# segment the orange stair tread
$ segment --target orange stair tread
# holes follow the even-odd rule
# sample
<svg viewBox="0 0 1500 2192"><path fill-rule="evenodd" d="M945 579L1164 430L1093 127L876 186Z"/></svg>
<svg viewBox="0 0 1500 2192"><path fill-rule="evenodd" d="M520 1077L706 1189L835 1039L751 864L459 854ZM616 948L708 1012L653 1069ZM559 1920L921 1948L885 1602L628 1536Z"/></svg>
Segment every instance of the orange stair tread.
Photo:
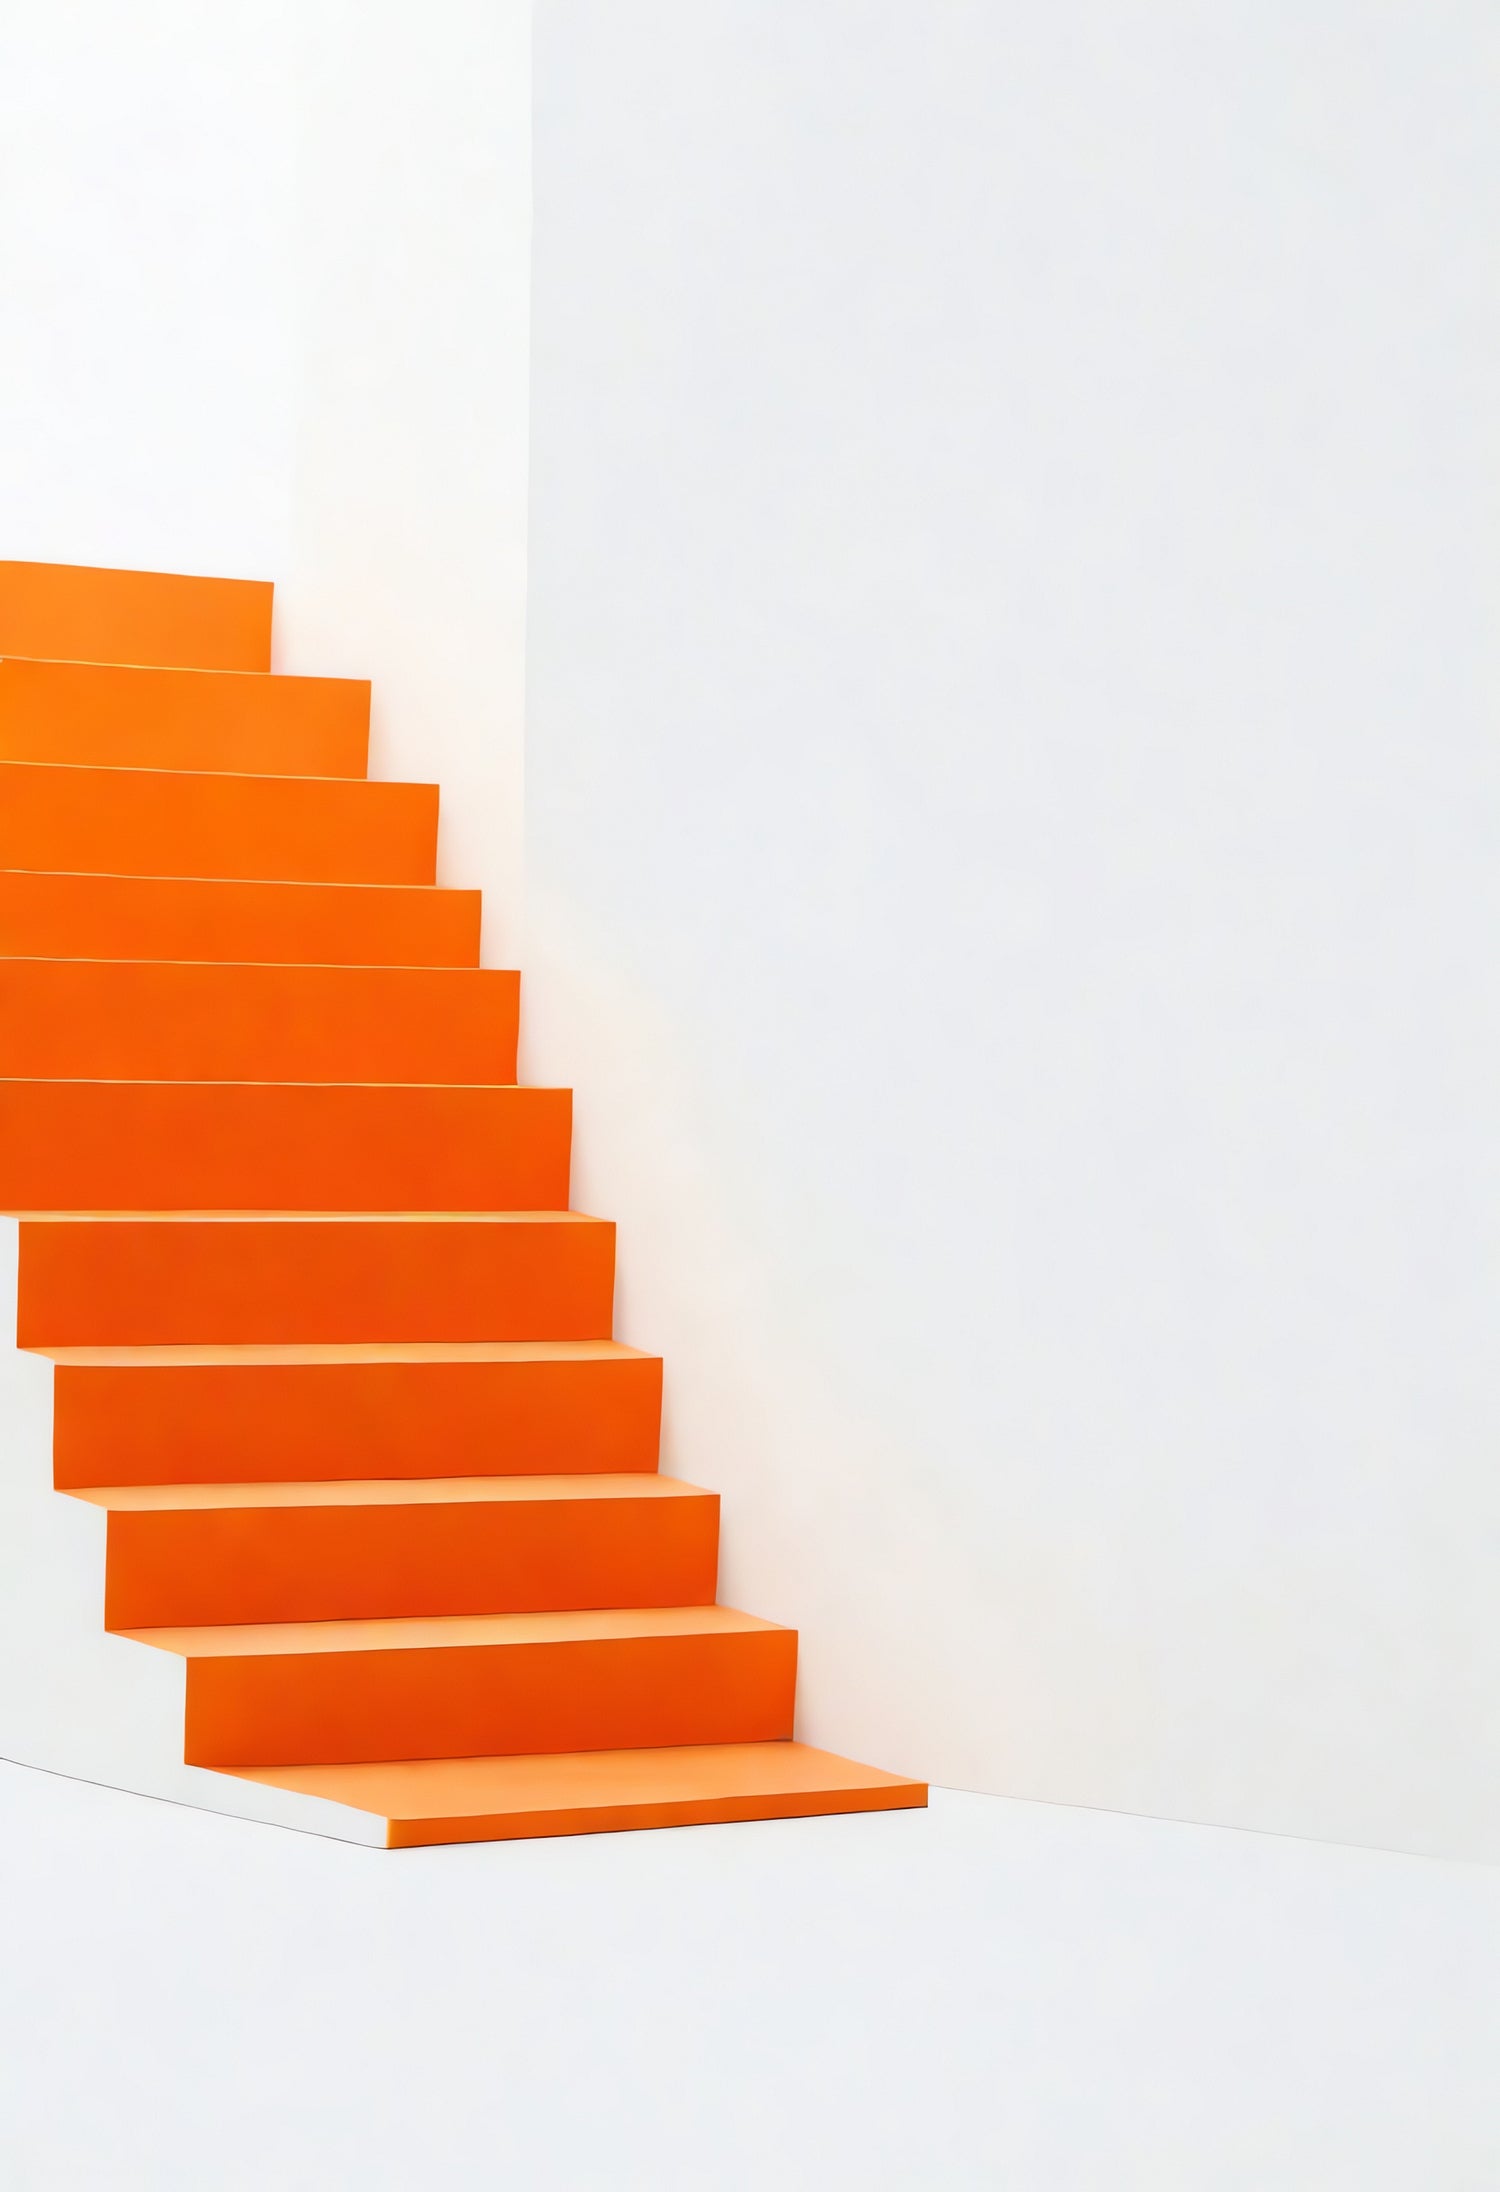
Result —
<svg viewBox="0 0 1500 2192"><path fill-rule="evenodd" d="M38 1224L274 1224L475 1224L571 1224L598 1225L610 1223L584 1213L567 1210L338 1210L242 1208L210 1209L108 1209L57 1209L14 1211L5 1213L24 1222Z"/></svg>
<svg viewBox="0 0 1500 2192"><path fill-rule="evenodd" d="M612 1339L456 1342L333 1342L97 1346L36 1346L29 1350L62 1366L83 1368L254 1367L285 1365L355 1365L377 1363L559 1362L605 1360L659 1360L657 1356Z"/></svg>
<svg viewBox="0 0 1500 2192"><path fill-rule="evenodd" d="M717 1498L717 1494L681 1479L640 1472L615 1474L351 1480L101 1486L69 1487L69 1494L111 1512L155 1512L209 1510L574 1502L597 1500L632 1501Z"/></svg>
<svg viewBox="0 0 1500 2192"><path fill-rule="evenodd" d="M424 1089L456 1093L474 1090L501 1091L510 1096L541 1091L552 1094L565 1093L551 1084L484 1079L438 1081L409 1077L350 1077L333 1080L288 1074L252 1076L240 1072L232 1075L90 1074L64 1074L44 1073L10 1074L0 1072L0 1083L39 1087L68 1086L126 1087L132 1089L156 1088L170 1092L206 1089L225 1091L246 1088L313 1088L333 1092L343 1088Z"/></svg>
<svg viewBox="0 0 1500 2192"><path fill-rule="evenodd" d="M14 761L0 758L0 770L70 771L109 778L119 775L203 778L215 783L236 779L301 786L323 784L381 789L394 785L406 789L439 790L433 779L411 778L353 778L338 774L267 769L204 769L178 764L152 762L36 761Z"/></svg>
<svg viewBox="0 0 1500 2192"><path fill-rule="evenodd" d="M0 874L95 882L115 885L168 884L190 888L214 888L260 890L279 892L403 893L428 900L438 897L469 897L476 894L427 883L381 882L352 882L339 880L153 875L120 875L110 871L15 867L0 865ZM277 964L281 962L242 962L214 960L209 964ZM344 962L300 962L306 964L340 964ZM15 956L53 956L28 953ZM86 954L56 955L90 957Z"/></svg>
<svg viewBox="0 0 1500 2192"><path fill-rule="evenodd" d="M719 1605L683 1607L615 1608L560 1612L398 1617L284 1623L124 1629L116 1633L190 1659L240 1658L590 1642L653 1637L707 1636L785 1631L783 1625Z"/></svg>
<svg viewBox="0 0 1500 2192"><path fill-rule="evenodd" d="M872 1809L925 1804L926 1784L792 1741L763 1742L480 1758L439 1758L342 1765L271 1766L229 1769L239 1778L323 1798L399 1822L493 1821L498 1833L585 1831L589 1819L623 1826L680 1823L672 1819L612 1817L693 1806L704 1819L727 1816L717 1807L760 1800L868 1797ZM571 1817L577 1817L578 1827L552 1823ZM686 1809L680 1822L693 1823Z"/></svg>

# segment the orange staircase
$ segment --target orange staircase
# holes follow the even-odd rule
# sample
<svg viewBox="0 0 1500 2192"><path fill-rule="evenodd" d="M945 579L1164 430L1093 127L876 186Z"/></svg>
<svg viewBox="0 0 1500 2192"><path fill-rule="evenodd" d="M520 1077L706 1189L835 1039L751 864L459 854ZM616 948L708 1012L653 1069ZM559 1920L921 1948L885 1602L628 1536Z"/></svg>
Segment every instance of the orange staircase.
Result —
<svg viewBox="0 0 1500 2192"><path fill-rule="evenodd" d="M270 675L269 585L11 563L0 567L0 1209L20 1216L18 1344L54 1361L54 1485L106 1515L105 1627L184 1664L188 1763L374 1815L391 1846L905 1807L925 1802L924 1786L793 1742L796 1632L716 1604L718 1496L657 1473L661 1362L612 1340L614 1227L568 1210L570 1095L515 1085L518 977L478 969L479 894L435 887L436 788L367 780L368 684Z"/></svg>

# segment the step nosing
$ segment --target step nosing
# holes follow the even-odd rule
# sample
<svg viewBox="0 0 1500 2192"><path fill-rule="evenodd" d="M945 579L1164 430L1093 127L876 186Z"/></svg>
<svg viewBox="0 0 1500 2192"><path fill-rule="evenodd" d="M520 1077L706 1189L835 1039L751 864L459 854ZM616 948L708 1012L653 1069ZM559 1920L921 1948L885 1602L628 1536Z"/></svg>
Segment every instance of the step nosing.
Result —
<svg viewBox="0 0 1500 2192"><path fill-rule="evenodd" d="M796 1635L786 1626L716 1604L680 1607L603 1607L569 1611L344 1618L284 1623L191 1624L117 1628L110 1633L189 1659L284 1658L338 1654L352 1656L402 1650L455 1651L735 1636Z"/></svg>
<svg viewBox="0 0 1500 2192"><path fill-rule="evenodd" d="M562 1209L434 1210L184 1208L140 1210L121 1207L110 1209L8 1209L0 1212L19 1223L76 1225L111 1224L359 1224L382 1225L431 1224L573 1224L612 1227L613 1221Z"/></svg>
<svg viewBox="0 0 1500 2192"><path fill-rule="evenodd" d="M432 966L377 962L368 964L333 961L274 961L231 959L198 960L159 956L108 958L90 954L8 953L0 950L0 963L7 966L84 967L107 970L151 968L187 968L199 973L229 973L248 969L296 978L308 973L369 974L425 978L480 977L518 982L518 968ZM49 873L54 871L0 870L0 873Z"/></svg>
<svg viewBox="0 0 1500 2192"><path fill-rule="evenodd" d="M440 783L423 779L356 777L323 773L250 770L226 768L191 768L150 763L100 762L30 759L0 755L0 768L69 772L105 776L152 776L201 779L216 782L227 779L298 785L337 785L343 787L441 792Z"/></svg>
<svg viewBox="0 0 1500 2192"><path fill-rule="evenodd" d="M564 1364L580 1361L660 1362L660 1356L612 1339L537 1341L430 1341L183 1343L102 1346L34 1345L24 1351L39 1355L68 1370L109 1369L143 1370L193 1368L245 1371L285 1367L406 1368Z"/></svg>
<svg viewBox="0 0 1500 2192"><path fill-rule="evenodd" d="M471 1474L440 1478L205 1480L177 1483L68 1485L64 1493L113 1514L166 1514L383 1509L469 1505L518 1506L554 1504L567 1507L637 1501L650 1505L719 1498L718 1493L689 1481L652 1472L551 1472L502 1476Z"/></svg>
<svg viewBox="0 0 1500 2192"><path fill-rule="evenodd" d="M258 1079L239 1074L206 1077L201 1075L57 1074L0 1074L0 1087L96 1087L173 1090L284 1089L428 1091L494 1094L515 1097L567 1095L570 1091L548 1085L500 1081L329 1078L313 1079L286 1077Z"/></svg>
<svg viewBox="0 0 1500 2192"><path fill-rule="evenodd" d="M81 870L8 866L0 866L0 875L44 876L54 880L184 886L190 888L214 888L272 890L324 890L358 892L382 891L454 898L480 896L476 888L389 882L360 883L333 880L145 874L107 870Z"/></svg>
<svg viewBox="0 0 1500 2192"><path fill-rule="evenodd" d="M131 675L249 680L271 688L332 687L347 690L369 690L372 680L308 673L297 673L152 663L133 663L83 657L39 656L0 651L0 661L24 662L40 668L100 670Z"/></svg>

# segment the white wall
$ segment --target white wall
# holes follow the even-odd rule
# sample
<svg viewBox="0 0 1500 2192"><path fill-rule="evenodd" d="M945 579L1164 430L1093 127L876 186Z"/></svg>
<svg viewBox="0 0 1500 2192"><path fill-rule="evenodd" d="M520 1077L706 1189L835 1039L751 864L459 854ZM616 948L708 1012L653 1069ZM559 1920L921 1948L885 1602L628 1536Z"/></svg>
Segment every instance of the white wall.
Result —
<svg viewBox="0 0 1500 2192"><path fill-rule="evenodd" d="M726 1595L803 1626L803 1732L938 1782L1447 1853L1500 1855L1496 1378L1496 763L1481 700L1484 446L1493 388L1483 251L1495 177L1490 10L1431 1L869 6L864 0L541 0L537 29L527 948L530 1071L578 1083L579 1202L622 1219L622 1336L667 1351L669 1465L726 1491Z"/></svg>
<svg viewBox="0 0 1500 2192"><path fill-rule="evenodd" d="M297 405L292 191L295 151L285 84L289 20L279 0L136 0L126 9L102 0L8 0L0 15L0 518L6 556L273 576L286 550L290 443Z"/></svg>
<svg viewBox="0 0 1500 2192"><path fill-rule="evenodd" d="M487 888L486 959L513 964L520 893L529 188L529 0L187 0L9 0L0 20L0 523L5 555L274 577L277 583L277 667L374 677L372 770L443 782L440 877Z"/></svg>
<svg viewBox="0 0 1500 2192"><path fill-rule="evenodd" d="M484 887L486 964L514 965L520 909L525 597L530 138L530 0L318 0L295 11L289 71L296 90L297 435L291 480L289 552L278 574L278 666L373 676L371 772L442 783L439 881Z"/></svg>

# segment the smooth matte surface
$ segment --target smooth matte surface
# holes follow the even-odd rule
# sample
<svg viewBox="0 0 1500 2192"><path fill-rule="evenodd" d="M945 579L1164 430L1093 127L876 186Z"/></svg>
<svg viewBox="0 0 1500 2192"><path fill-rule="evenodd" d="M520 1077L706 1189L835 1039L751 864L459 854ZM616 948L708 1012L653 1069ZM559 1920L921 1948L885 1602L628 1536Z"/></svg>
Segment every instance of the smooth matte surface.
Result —
<svg viewBox="0 0 1500 2192"><path fill-rule="evenodd" d="M167 1627L138 1631L140 1641L196 1659L247 1659L296 1655L333 1656L367 1651L383 1653L488 1647L501 1648L685 1637L719 1637L776 1631L779 1625L721 1604L685 1607L608 1608L585 1611L251 1625Z"/></svg>
<svg viewBox="0 0 1500 2192"><path fill-rule="evenodd" d="M802 1704L811 1736L957 1784L1446 1854L1500 1858L1500 1172L1495 558L1497 89L1494 0L950 0L868 8L850 0L549 0L537 9L523 1073L581 1091L574 1192L621 1222L621 1334L662 1347L671 1369L668 1465L711 1441L732 1527L725 1586L748 1604L795 1606L807 1636Z"/></svg>
<svg viewBox="0 0 1500 2192"><path fill-rule="evenodd" d="M1489 1870L934 1791L928 1812L401 1853L394 1858L0 1767L0 1871L11 1887L0 1998L0 2140L14 2192L498 2192L1260 2192L1493 2192L1500 2132L1494 2065L1499 2048L1500 1874Z"/></svg>
<svg viewBox="0 0 1500 2192"><path fill-rule="evenodd" d="M571 1092L510 1085L474 1087L331 1082L64 1080L0 1080L0 1208L313 1209L547 1210L565 1207L568 1198Z"/></svg>
<svg viewBox="0 0 1500 2192"><path fill-rule="evenodd" d="M272 587L269 582L34 562L0 561L0 655L73 658L112 664L190 665L196 668L265 672L271 668Z"/></svg>
<svg viewBox="0 0 1500 2192"><path fill-rule="evenodd" d="M370 1479L577 1472L654 1471L658 1461L663 1362L609 1341L305 1347L61 1349L54 1354L54 1471L58 1485L272 1481L286 1477Z"/></svg>
<svg viewBox="0 0 1500 2192"><path fill-rule="evenodd" d="M22 1223L18 1336L22 1346L349 1340L608 1338L612 1319L614 1230L611 1223L564 1212L321 1213L291 1211L52 1214Z"/></svg>
<svg viewBox="0 0 1500 2192"><path fill-rule="evenodd" d="M344 885L142 877L0 870L0 954L65 958L347 964L417 967L476 967L479 961L480 897L473 891L416 886Z"/></svg>
<svg viewBox="0 0 1500 2192"><path fill-rule="evenodd" d="M928 1792L920 1783L790 1741L570 1753L558 1756L428 1759L333 1767L239 1768L237 1777L357 1807L384 1819L389 1848L410 1848L465 1841L519 1839L906 1808L925 1804Z"/></svg>
<svg viewBox="0 0 1500 2192"><path fill-rule="evenodd" d="M651 1474L532 1478L481 1476L457 1480L126 1486L77 1494L108 1513L104 1620L109 1629L137 1630L161 1624L327 1623L354 1618L449 1616L619 1606L708 1605L716 1595L720 1503L715 1493Z"/></svg>
<svg viewBox="0 0 1500 2192"><path fill-rule="evenodd" d="M373 967L167 961L0 958L0 1072L9 1077L172 1080L364 1081L489 1084L515 1081L519 978L514 972L458 968Z"/></svg>
<svg viewBox="0 0 1500 2192"><path fill-rule="evenodd" d="M429 885L434 881L439 798L436 785L303 775L249 775L130 765L103 767L0 761L0 867L164 877Z"/></svg>
<svg viewBox="0 0 1500 2192"><path fill-rule="evenodd" d="M14 761L195 771L199 770L362 778L366 772L370 703L369 680L105 666L74 660L35 661L0 658L0 758Z"/></svg>

